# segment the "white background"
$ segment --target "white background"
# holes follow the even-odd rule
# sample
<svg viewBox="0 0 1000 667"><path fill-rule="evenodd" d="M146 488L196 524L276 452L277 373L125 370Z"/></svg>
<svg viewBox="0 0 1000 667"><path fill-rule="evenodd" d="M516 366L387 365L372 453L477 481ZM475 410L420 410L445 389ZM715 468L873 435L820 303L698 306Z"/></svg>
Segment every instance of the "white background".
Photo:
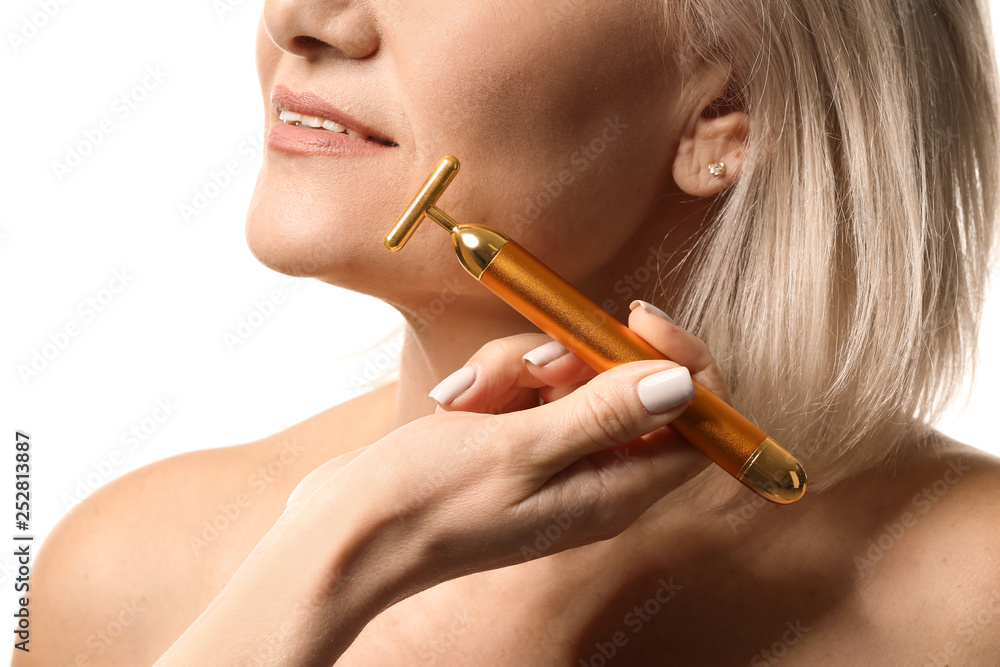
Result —
<svg viewBox="0 0 1000 667"><path fill-rule="evenodd" d="M0 165L0 309L4 317L0 365L0 437L8 442L0 469L9 535L14 535L13 478L15 430L27 431L32 437L31 531L38 544L78 497L135 468L184 451L243 443L269 435L359 393L358 378L383 372L400 326L396 312L377 301L316 282L287 279L257 264L242 238L244 217L261 155L262 100L255 74L253 47L261 0L180 0L152 3L118 0L4 0L0 23L4 38L0 51L2 158ZM982 334L981 367L967 407L959 406L939 427L956 438L1000 455L994 415L1000 394L1000 353L987 342L1000 340L1000 292L989 301ZM0 550L0 585L5 609L13 609L14 548ZM56 10L34 34L26 27L47 3ZM37 374L25 378L18 367L31 368L36 351L46 363ZM162 422L153 420L158 403L175 406ZM77 165L68 152L82 144L84 154ZM13 45L11 35L27 35L25 43ZM133 428L142 438L122 439ZM184 218L182 205L198 212Z"/></svg>

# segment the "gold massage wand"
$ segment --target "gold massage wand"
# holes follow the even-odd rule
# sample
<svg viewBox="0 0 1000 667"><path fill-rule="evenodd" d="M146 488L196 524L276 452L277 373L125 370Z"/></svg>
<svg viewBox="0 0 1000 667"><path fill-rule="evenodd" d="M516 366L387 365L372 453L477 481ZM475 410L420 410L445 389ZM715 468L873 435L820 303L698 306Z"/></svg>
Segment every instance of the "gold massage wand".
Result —
<svg viewBox="0 0 1000 667"><path fill-rule="evenodd" d="M427 180L414 200L384 239L384 244L391 252L402 248L424 217L429 217L450 232L460 262L471 275L541 329L598 372L632 361L666 357L504 234L488 226L475 224L459 224L435 205L460 167L458 159L447 155ZM803 496L807 485L806 475L799 461L729 405L695 381L696 394L688 408L670 424L671 428L727 472L763 498L779 504L793 503Z"/></svg>

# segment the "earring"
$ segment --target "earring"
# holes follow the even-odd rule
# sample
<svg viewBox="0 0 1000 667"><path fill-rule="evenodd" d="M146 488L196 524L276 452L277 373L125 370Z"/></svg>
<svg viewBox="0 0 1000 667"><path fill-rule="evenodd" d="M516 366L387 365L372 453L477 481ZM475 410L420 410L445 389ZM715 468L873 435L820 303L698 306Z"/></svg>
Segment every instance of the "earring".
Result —
<svg viewBox="0 0 1000 667"><path fill-rule="evenodd" d="M719 178L723 177L726 173L726 166L724 162L720 161L719 162L713 163L708 166L708 170L711 175L715 177Z"/></svg>

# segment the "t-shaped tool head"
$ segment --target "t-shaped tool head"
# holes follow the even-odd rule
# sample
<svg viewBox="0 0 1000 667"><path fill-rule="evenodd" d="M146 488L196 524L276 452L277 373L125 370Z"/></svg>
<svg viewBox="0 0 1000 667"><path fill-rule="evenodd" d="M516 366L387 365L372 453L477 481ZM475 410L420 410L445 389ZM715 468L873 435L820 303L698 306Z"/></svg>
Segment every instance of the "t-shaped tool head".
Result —
<svg viewBox="0 0 1000 667"><path fill-rule="evenodd" d="M394 252L402 248L425 216L430 217L451 233L459 226L456 221L435 206L438 199L443 193L460 167L458 159L452 156L445 156L424 184L408 208L384 238L384 247Z"/></svg>
<svg viewBox="0 0 1000 667"><path fill-rule="evenodd" d="M468 273L478 280L500 250L510 239L501 232L484 224L460 224L436 206L436 202L449 184L459 168L459 161L454 156L445 156L424 184L405 212L398 220L383 240L385 247L391 251L397 251L406 243L424 216L431 218L450 233L457 258Z"/></svg>

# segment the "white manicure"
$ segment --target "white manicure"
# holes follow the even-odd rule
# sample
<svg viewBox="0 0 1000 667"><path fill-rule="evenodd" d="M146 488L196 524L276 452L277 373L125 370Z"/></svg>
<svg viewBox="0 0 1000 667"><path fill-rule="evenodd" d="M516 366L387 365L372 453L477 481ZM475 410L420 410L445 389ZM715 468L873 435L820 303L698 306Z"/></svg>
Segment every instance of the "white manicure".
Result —
<svg viewBox="0 0 1000 667"><path fill-rule="evenodd" d="M465 366L454 372L444 379L429 392L429 396L442 406L449 404L464 392L471 387L475 380L476 374L475 368L471 366Z"/></svg>
<svg viewBox="0 0 1000 667"><path fill-rule="evenodd" d="M682 366L655 373L640 380L637 386L637 393L642 404L650 413L657 414L662 413L693 398L695 394L694 387L688 369Z"/></svg>
<svg viewBox="0 0 1000 667"><path fill-rule="evenodd" d="M523 359L539 367L543 366L552 362L566 354L569 351L557 341L551 341L531 350L522 356Z"/></svg>
<svg viewBox="0 0 1000 667"><path fill-rule="evenodd" d="M647 312L660 317L673 324L674 322L665 312L652 304L641 300L634 300L630 305L630 310L634 310L636 307L640 307Z"/></svg>

